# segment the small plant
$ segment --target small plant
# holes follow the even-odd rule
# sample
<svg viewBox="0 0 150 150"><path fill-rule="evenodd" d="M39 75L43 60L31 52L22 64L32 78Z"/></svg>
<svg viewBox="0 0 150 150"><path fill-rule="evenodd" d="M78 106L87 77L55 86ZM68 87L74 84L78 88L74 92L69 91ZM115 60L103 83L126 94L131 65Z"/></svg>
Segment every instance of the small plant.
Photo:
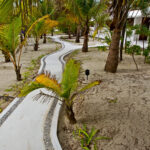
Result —
<svg viewBox="0 0 150 150"><path fill-rule="evenodd" d="M109 99L108 102L111 103L117 103L118 99Z"/></svg>
<svg viewBox="0 0 150 150"><path fill-rule="evenodd" d="M129 49L131 45L131 41L126 41L125 46L125 53L128 53L129 51Z"/></svg>
<svg viewBox="0 0 150 150"><path fill-rule="evenodd" d="M99 131L100 130L95 130L97 129L93 128L90 130L87 129L86 125L84 125L83 128L78 128L77 126L77 128L73 133L74 137L79 141L80 141L80 142L82 149L87 150L91 150L93 146L94 148L94 150L98 150L97 143L98 140L110 140L111 138L106 137L102 136L98 137L97 135Z"/></svg>
<svg viewBox="0 0 150 150"><path fill-rule="evenodd" d="M148 46L147 49L146 48L143 52L143 56L145 57L144 62L145 63L149 62L149 60L150 48Z"/></svg>
<svg viewBox="0 0 150 150"><path fill-rule="evenodd" d="M136 54L137 55L141 55L141 47L137 45L132 45L134 46L130 46L130 47L126 49L127 53L132 55L133 60L136 66L137 72L139 70L138 67L137 63L136 62L134 55Z"/></svg>
<svg viewBox="0 0 150 150"><path fill-rule="evenodd" d="M98 50L103 51L105 51L103 52L107 51L107 46L98 46L98 48L97 46Z"/></svg>
<svg viewBox="0 0 150 150"><path fill-rule="evenodd" d="M71 124L72 124L76 123L75 114L74 116L73 107L74 99L75 99L77 95L82 93L88 89L100 84L102 82L98 81L95 81L91 83L87 84L87 85L80 89L78 89L78 81L80 66L80 64L71 59L66 65L63 75L61 83L58 83L58 82L55 77L54 77L49 74L42 74L36 77L35 81L32 82L24 88L21 92L20 96L25 96L32 91L36 89L42 88L46 88L49 90L51 90L59 96L61 98L55 97L55 98L64 102L65 106L66 114ZM54 96L48 95L44 93L41 91L38 96L39 97L43 95L49 97L53 97L54 99Z"/></svg>

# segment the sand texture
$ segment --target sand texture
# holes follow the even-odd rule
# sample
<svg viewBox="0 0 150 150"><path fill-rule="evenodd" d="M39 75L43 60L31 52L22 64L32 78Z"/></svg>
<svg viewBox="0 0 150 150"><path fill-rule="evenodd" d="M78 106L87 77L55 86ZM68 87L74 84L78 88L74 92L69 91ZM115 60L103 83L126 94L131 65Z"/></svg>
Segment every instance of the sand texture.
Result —
<svg viewBox="0 0 150 150"><path fill-rule="evenodd" d="M131 56L124 54L124 60L119 65L117 74L113 74L104 72L104 68L108 53L109 52L100 52L95 48L91 48L88 53L82 53L80 52L73 57L77 60L80 60L82 68L80 76L80 82L81 86L89 82L96 80L100 80L103 82L98 86L94 87L83 94L78 96L74 103L74 110L77 121L77 124L73 126L69 125L68 121L64 116L64 110L62 109L61 115L59 123L59 130L58 132L61 145L62 143L63 150L81 150L79 142L74 139L72 133L76 126L81 126L81 128L83 124L86 124L88 128L94 127L100 131L98 136L106 136L112 138L111 140L102 140L97 142L98 150L150 150L150 64L144 64L144 58L141 56L137 56L135 57L139 66L140 71L136 71L136 69ZM90 69L91 74L88 81L87 81L83 71L86 69Z"/></svg>

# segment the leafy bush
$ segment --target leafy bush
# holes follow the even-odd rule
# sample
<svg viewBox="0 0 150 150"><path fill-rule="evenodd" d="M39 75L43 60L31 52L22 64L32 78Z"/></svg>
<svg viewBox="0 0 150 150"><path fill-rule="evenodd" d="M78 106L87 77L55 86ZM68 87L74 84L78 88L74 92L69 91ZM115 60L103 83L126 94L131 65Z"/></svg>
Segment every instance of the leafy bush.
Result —
<svg viewBox="0 0 150 150"><path fill-rule="evenodd" d="M126 49L128 54L132 54L141 55L141 51L142 53L141 48L141 47L137 45L130 46L129 44L129 47Z"/></svg>

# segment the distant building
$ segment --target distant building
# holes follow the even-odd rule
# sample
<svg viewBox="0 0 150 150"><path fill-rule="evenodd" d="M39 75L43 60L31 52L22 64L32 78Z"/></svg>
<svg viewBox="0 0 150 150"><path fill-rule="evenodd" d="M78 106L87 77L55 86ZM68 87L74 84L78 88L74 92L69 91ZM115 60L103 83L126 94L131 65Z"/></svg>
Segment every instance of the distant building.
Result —
<svg viewBox="0 0 150 150"><path fill-rule="evenodd" d="M147 11L147 16L145 16L143 15L141 10L134 10L129 12L128 16L128 20L131 25L135 25L139 24L144 25L148 28L150 29L150 6ZM133 36L133 41L140 40L147 40L149 39L145 36L140 35L136 35L134 31Z"/></svg>

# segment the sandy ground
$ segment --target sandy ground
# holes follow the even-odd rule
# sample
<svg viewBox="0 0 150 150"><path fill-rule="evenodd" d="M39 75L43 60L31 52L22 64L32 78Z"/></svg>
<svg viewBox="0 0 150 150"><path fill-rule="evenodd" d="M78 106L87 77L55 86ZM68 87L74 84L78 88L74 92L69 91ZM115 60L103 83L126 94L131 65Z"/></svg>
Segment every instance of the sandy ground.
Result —
<svg viewBox="0 0 150 150"><path fill-rule="evenodd" d="M102 140L97 142L98 150L150 150L150 91L150 64L144 64L144 58L141 56L137 56L135 57L139 66L140 71L136 71L135 66L133 62L132 57L128 55L124 55L124 60L119 65L117 74L113 74L104 72L104 68L108 53L109 52L101 52L96 49L98 48L91 48L88 53L81 53L81 51L77 54L73 56L76 60L80 60L82 68L80 78L81 85L96 80L102 80L102 83L98 86L94 87L83 94L78 96L74 103L74 110L77 121L77 124L73 126L69 125L68 121L64 116L64 112L63 108L62 110L59 123L59 128L58 132L60 143L62 144L63 150L81 150L79 142L75 140L72 133L74 129L78 126L82 127L83 124L86 124L89 129L93 127L100 130L98 136L104 136L112 138L111 140ZM90 69L91 74L88 81L87 81L83 71L86 69Z"/></svg>
<svg viewBox="0 0 150 150"><path fill-rule="evenodd" d="M68 36L66 35L61 37L62 39L72 43L75 43L75 41L76 37L72 36L71 39L68 39ZM93 39L95 38L89 37L89 41L88 44L90 45L94 45L98 43L99 41L98 42L97 38ZM84 37L82 37L84 36L80 37L80 43L77 43L79 45L83 45Z"/></svg>
<svg viewBox="0 0 150 150"><path fill-rule="evenodd" d="M22 75L26 70L26 68L30 66L31 60L36 59L40 56L42 55L46 55L47 54L55 51L59 49L61 46L60 44L52 42L49 38L47 44L43 44L43 39L40 40L39 50L38 51L34 51L33 49L34 45L34 39L30 38L29 40L28 38L28 43L26 47L26 48L23 49L23 53L21 58L21 62L22 66L21 71ZM0 86L0 94L1 96L5 94L10 94L8 95L13 96L14 93L13 92L9 92L9 93L5 91L6 89L10 88L10 86L18 82L16 80L16 75L14 70L13 65L10 61L10 63L6 63L4 62L4 58L2 54L0 53Z"/></svg>

